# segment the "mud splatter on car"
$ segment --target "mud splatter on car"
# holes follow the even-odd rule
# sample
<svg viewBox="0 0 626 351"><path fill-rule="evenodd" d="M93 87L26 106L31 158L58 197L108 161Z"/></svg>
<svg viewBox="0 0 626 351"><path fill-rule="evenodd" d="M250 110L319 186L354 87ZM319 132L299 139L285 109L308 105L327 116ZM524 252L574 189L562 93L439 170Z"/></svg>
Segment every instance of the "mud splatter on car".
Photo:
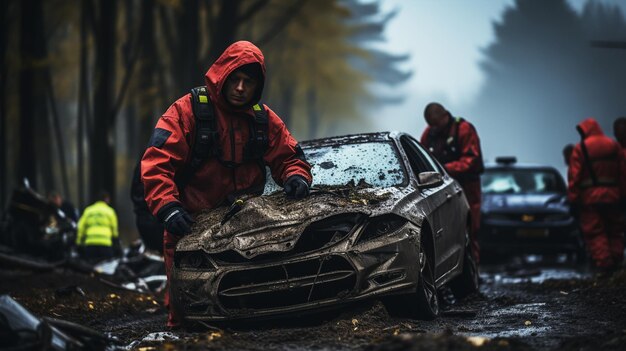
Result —
<svg viewBox="0 0 626 351"><path fill-rule="evenodd" d="M409 135L400 133L374 133L303 142L302 147L311 165L314 180L310 197L302 200L288 199L277 185L269 183L263 196L247 196L237 199L230 208L222 207L199 214L191 235L181 239L176 248L171 289L173 303L190 326L195 322L254 318L318 310L380 296L392 311L429 319L437 316L439 310L437 289L448 282L459 296L477 290L477 273L473 259L467 250L468 206L459 184Z"/></svg>

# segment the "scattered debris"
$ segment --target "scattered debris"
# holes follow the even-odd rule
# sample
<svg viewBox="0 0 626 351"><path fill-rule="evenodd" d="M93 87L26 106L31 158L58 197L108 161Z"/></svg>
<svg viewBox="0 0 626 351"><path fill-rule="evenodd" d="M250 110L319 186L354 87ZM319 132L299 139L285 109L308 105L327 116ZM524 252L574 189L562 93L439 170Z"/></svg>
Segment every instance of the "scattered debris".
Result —
<svg viewBox="0 0 626 351"><path fill-rule="evenodd" d="M81 350L103 349L105 345L116 344L118 340L95 330L71 322L53 318L38 319L8 295L1 295L0 300L0 329L3 338L3 347L20 349Z"/></svg>
<svg viewBox="0 0 626 351"><path fill-rule="evenodd" d="M77 294L83 297L87 296L86 295L82 288L76 285L70 285L65 287L59 288L55 290L55 295L59 297L65 297L69 296L73 294Z"/></svg>

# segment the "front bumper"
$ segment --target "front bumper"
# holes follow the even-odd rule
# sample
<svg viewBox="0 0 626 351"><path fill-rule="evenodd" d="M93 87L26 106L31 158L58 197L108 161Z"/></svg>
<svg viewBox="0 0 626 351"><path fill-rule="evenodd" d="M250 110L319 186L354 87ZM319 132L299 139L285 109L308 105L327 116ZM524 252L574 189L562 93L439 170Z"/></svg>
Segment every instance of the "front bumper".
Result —
<svg viewBox="0 0 626 351"><path fill-rule="evenodd" d="M290 256L289 252L272 255L277 257L233 263L215 262L215 270L193 271L173 267L171 283L171 302L186 324L196 321L217 321L254 318L323 309L335 305L358 301L375 296L415 291L418 276L419 228L409 222L392 234L352 246L349 238L321 250Z"/></svg>
<svg viewBox="0 0 626 351"><path fill-rule="evenodd" d="M563 221L526 223L521 221L509 221L483 220L479 231L478 238L481 250L501 254L517 253L522 254L552 254L578 251L583 247L581 234L575 221L572 219Z"/></svg>

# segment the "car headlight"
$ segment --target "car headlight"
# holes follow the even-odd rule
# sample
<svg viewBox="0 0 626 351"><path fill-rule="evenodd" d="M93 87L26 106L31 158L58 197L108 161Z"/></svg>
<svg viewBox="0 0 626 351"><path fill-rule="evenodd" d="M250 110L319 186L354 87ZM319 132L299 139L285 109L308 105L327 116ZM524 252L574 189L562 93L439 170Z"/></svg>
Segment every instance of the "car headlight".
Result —
<svg viewBox="0 0 626 351"><path fill-rule="evenodd" d="M370 219L363 230L358 240L359 243L366 241L395 232L406 224L407 220L399 216L391 214L379 216Z"/></svg>
<svg viewBox="0 0 626 351"><path fill-rule="evenodd" d="M215 270L215 266L211 262L208 257L208 255L203 251L199 250L197 251L187 251L177 252L174 259L176 267L181 269L198 270Z"/></svg>

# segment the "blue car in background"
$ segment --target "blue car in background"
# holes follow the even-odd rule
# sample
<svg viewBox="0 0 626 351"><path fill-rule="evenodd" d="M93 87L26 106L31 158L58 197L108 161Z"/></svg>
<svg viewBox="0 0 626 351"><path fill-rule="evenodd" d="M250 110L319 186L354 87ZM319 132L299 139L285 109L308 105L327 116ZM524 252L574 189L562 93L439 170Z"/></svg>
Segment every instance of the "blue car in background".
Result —
<svg viewBox="0 0 626 351"><path fill-rule="evenodd" d="M481 215L481 225L478 237L483 257L487 259L504 255L521 254L555 254L566 253L571 260L582 261L587 258L576 219L571 215L567 198L567 188L564 179L556 169L548 166L526 165L517 164L515 157L499 157L494 164L487 164L484 173L481 177L482 196Z"/></svg>

